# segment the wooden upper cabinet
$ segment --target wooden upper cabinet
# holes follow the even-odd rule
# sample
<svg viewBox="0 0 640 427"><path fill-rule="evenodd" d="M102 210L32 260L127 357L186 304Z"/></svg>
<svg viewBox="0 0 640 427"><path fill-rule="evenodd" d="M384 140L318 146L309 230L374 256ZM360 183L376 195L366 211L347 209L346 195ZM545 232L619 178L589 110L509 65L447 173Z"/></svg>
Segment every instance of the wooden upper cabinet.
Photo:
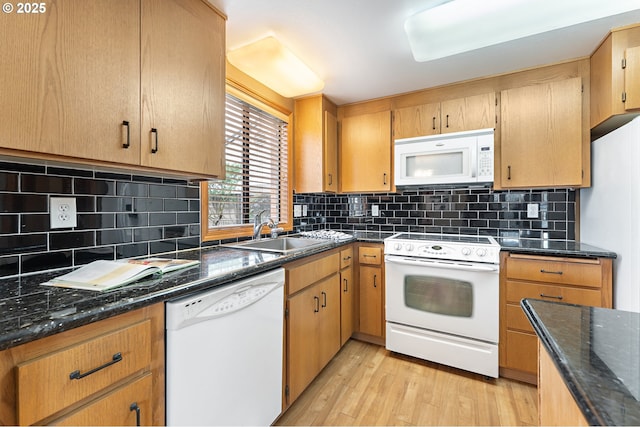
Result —
<svg viewBox="0 0 640 427"><path fill-rule="evenodd" d="M142 165L151 167L214 176L224 177L225 166L224 155L225 67L225 20L202 0L180 0L164 1L142 0L142 68L141 81L142 103Z"/></svg>
<svg viewBox="0 0 640 427"><path fill-rule="evenodd" d="M0 109L0 148L19 150L22 155L33 152L115 162L126 164L140 164L139 117L140 102L139 87L140 63L140 4L129 0L99 0L85 1L61 0L46 3L46 12L39 14L0 14ZM125 149L127 130L124 121L129 122L129 147Z"/></svg>
<svg viewBox="0 0 640 427"><path fill-rule="evenodd" d="M491 93L450 100L441 103L441 133L447 133L479 129L494 128L496 120L495 93Z"/></svg>
<svg viewBox="0 0 640 427"><path fill-rule="evenodd" d="M582 106L581 77L501 91L501 187L508 188L571 186L582 186L583 157Z"/></svg>
<svg viewBox="0 0 640 427"><path fill-rule="evenodd" d="M640 24L613 30L605 39L592 55L590 59L591 73L590 85L591 89L590 108L590 126L592 130L592 138L596 138L620 126L635 116L640 113Z"/></svg>
<svg viewBox="0 0 640 427"><path fill-rule="evenodd" d="M322 95L315 96L296 100L295 105L294 155L295 179L294 189L298 193L331 192L337 192L339 180L338 171L338 142L337 117L337 107Z"/></svg>
<svg viewBox="0 0 640 427"><path fill-rule="evenodd" d="M496 98L494 92L444 101L440 103L434 103L396 109L394 113L394 139L409 138L414 137L479 129L491 128L495 127L496 113Z"/></svg>
<svg viewBox="0 0 640 427"><path fill-rule="evenodd" d="M165 1L97 0L87 1L60 0L44 4L47 10L42 14L0 15L0 53L3 59L0 65L0 148L4 153L24 157L40 157L84 163L135 166L142 170L150 168L175 174L202 177L222 177L224 173L224 133L225 19L203 0L169 0Z"/></svg>
<svg viewBox="0 0 640 427"><path fill-rule="evenodd" d="M394 112L394 139L410 138L415 137L432 135L440 133L440 103L433 103L396 109Z"/></svg>
<svg viewBox="0 0 640 427"><path fill-rule="evenodd" d="M340 183L342 192L383 192L392 190L392 176L391 153L392 149L391 134L391 114L389 110L380 112L350 116L342 119L341 128L340 157Z"/></svg>

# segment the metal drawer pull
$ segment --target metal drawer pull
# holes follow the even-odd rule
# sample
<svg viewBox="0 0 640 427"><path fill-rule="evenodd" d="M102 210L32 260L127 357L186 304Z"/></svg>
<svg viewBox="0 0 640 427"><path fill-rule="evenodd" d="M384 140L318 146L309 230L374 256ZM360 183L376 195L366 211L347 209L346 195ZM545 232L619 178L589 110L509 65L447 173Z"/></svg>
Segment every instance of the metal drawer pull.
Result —
<svg viewBox="0 0 640 427"><path fill-rule="evenodd" d="M319 306L320 308L319 302L319 298L316 296L314 296L315 303L316 307L314 309L314 313L320 312L319 311Z"/></svg>
<svg viewBox="0 0 640 427"><path fill-rule="evenodd" d="M346 256L348 257L343 257L343 260L346 261L350 260L351 258L351 256Z"/></svg>
<svg viewBox="0 0 640 427"><path fill-rule="evenodd" d="M377 275L374 275L373 278L373 284L374 288L377 287L377 282L376 284L377 279Z"/></svg>
<svg viewBox="0 0 640 427"><path fill-rule="evenodd" d="M324 309L327 305L327 296L326 292L322 291L321 293L323 296L323 302L322 306Z"/></svg>
<svg viewBox="0 0 640 427"><path fill-rule="evenodd" d="M373 255L363 254L363 257L368 258L377 258L377 255Z"/></svg>
<svg viewBox="0 0 640 427"><path fill-rule="evenodd" d="M546 295L542 293L541 292L540 297L545 298L549 298L561 300L564 298L561 296L556 296Z"/></svg>
<svg viewBox="0 0 640 427"><path fill-rule="evenodd" d="M344 287L343 292L348 292L348 281L345 277L343 280L344 284Z"/></svg>
<svg viewBox="0 0 640 427"><path fill-rule="evenodd" d="M136 426L141 426L141 410L137 403L138 402L133 402L130 406L130 411L136 411Z"/></svg>
<svg viewBox="0 0 640 427"><path fill-rule="evenodd" d="M122 125L126 127L127 134L126 139L126 143L123 144L123 148L125 148L125 149L130 147L130 125L129 121L124 121L123 120Z"/></svg>
<svg viewBox="0 0 640 427"><path fill-rule="evenodd" d="M542 273L554 274L561 275L564 273L561 271L550 271L542 269L539 271Z"/></svg>
<svg viewBox="0 0 640 427"><path fill-rule="evenodd" d="M85 373L81 373L80 370L73 371L69 374L70 379L81 379L105 368L123 360L122 354L119 352L113 355L112 360L108 362Z"/></svg>
<svg viewBox="0 0 640 427"><path fill-rule="evenodd" d="M158 131L156 128L152 128L151 131L151 133L155 134L155 138L154 142L155 144L153 148L151 149L151 153L155 154L156 153L158 152Z"/></svg>

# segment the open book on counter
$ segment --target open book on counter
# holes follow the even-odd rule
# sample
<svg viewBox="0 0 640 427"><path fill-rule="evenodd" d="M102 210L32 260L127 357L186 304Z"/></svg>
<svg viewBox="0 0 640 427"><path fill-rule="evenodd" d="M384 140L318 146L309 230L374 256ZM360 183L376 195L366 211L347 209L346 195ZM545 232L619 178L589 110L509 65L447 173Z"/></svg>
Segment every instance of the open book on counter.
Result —
<svg viewBox="0 0 640 427"><path fill-rule="evenodd" d="M100 260L94 261L71 272L53 279L41 285L80 289L102 291L129 284L155 274L160 274L197 265L200 261L177 259L153 258L146 259L132 259L112 261L106 260Z"/></svg>

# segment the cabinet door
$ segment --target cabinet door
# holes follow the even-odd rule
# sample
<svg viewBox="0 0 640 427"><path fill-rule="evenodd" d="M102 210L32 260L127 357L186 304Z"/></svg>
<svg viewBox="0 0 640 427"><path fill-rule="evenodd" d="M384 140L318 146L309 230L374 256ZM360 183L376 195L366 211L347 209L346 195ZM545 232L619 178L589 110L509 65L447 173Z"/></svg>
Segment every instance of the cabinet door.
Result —
<svg viewBox="0 0 640 427"><path fill-rule="evenodd" d="M441 109L441 133L447 133L478 129L495 128L495 92L485 94L450 100L442 102Z"/></svg>
<svg viewBox="0 0 640 427"><path fill-rule="evenodd" d="M555 82L501 91L501 143L502 187L511 187L581 186L582 181L582 108L581 78L575 78Z"/></svg>
<svg viewBox="0 0 640 427"><path fill-rule="evenodd" d="M100 426L151 425L152 421L151 407L152 385L152 375L150 373L124 386L120 387L86 406L61 419L54 421L52 425L77 426L89 425ZM139 415L139 423L137 418Z"/></svg>
<svg viewBox="0 0 640 427"><path fill-rule="evenodd" d="M354 331L354 311L355 305L354 294L353 271L351 266L341 271L340 275L341 281L341 345L344 345L352 335Z"/></svg>
<svg viewBox="0 0 640 427"><path fill-rule="evenodd" d="M625 49L625 58L626 62L625 75L625 95L626 93L625 110L631 110L640 109L640 46L636 47Z"/></svg>
<svg viewBox="0 0 640 427"><path fill-rule="evenodd" d="M342 120L341 160L340 173L341 190L344 192L390 191L391 187L391 115L389 111L347 117Z"/></svg>
<svg viewBox="0 0 640 427"><path fill-rule="evenodd" d="M288 303L288 370L289 402L294 401L315 377L318 371L320 357L319 351L318 333L321 303L317 284L289 298Z"/></svg>
<svg viewBox="0 0 640 427"><path fill-rule="evenodd" d="M382 309L383 281L382 269L379 267L361 266L359 270L360 275L359 282L359 289L360 295L359 299L360 315L360 321L359 332L379 337L383 337L383 329L382 327L384 322Z"/></svg>
<svg viewBox="0 0 640 427"><path fill-rule="evenodd" d="M433 103L401 108L394 111L394 118L393 122L394 128L394 139L410 138L415 137L431 135L440 133L440 103Z"/></svg>
<svg viewBox="0 0 640 427"><path fill-rule="evenodd" d="M324 113L324 183L323 188L325 192L338 192L338 139L337 116L326 110Z"/></svg>
<svg viewBox="0 0 640 427"><path fill-rule="evenodd" d="M318 336L317 336L319 351L319 364L317 368L318 373L331 360L341 347L341 326L340 322L341 318L341 307L340 276L336 274L321 282L319 287L320 309L320 319Z"/></svg>
<svg viewBox="0 0 640 427"><path fill-rule="evenodd" d="M126 0L96 0L88 1L61 0L54 2L41 3L47 10L38 14L0 14L0 107L0 147L25 151L130 164L139 164L139 117L140 45L139 40L140 16L139 3ZM129 132L129 148L125 147ZM122 122L129 122L128 130Z"/></svg>
<svg viewBox="0 0 640 427"><path fill-rule="evenodd" d="M164 1L142 0L142 64L141 85L142 100L141 149L142 165L203 175L224 177L224 130L225 94L224 81L225 59L224 19L201 0L178 0Z"/></svg>

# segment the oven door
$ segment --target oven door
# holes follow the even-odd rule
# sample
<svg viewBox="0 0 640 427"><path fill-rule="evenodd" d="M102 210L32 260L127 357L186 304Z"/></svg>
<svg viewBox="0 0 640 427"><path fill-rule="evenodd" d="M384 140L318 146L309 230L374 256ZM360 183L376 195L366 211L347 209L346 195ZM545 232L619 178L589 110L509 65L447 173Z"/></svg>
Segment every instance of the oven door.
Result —
<svg viewBox="0 0 640 427"><path fill-rule="evenodd" d="M499 265L424 259L387 255L385 255L386 321L494 343L498 343L499 327Z"/></svg>

